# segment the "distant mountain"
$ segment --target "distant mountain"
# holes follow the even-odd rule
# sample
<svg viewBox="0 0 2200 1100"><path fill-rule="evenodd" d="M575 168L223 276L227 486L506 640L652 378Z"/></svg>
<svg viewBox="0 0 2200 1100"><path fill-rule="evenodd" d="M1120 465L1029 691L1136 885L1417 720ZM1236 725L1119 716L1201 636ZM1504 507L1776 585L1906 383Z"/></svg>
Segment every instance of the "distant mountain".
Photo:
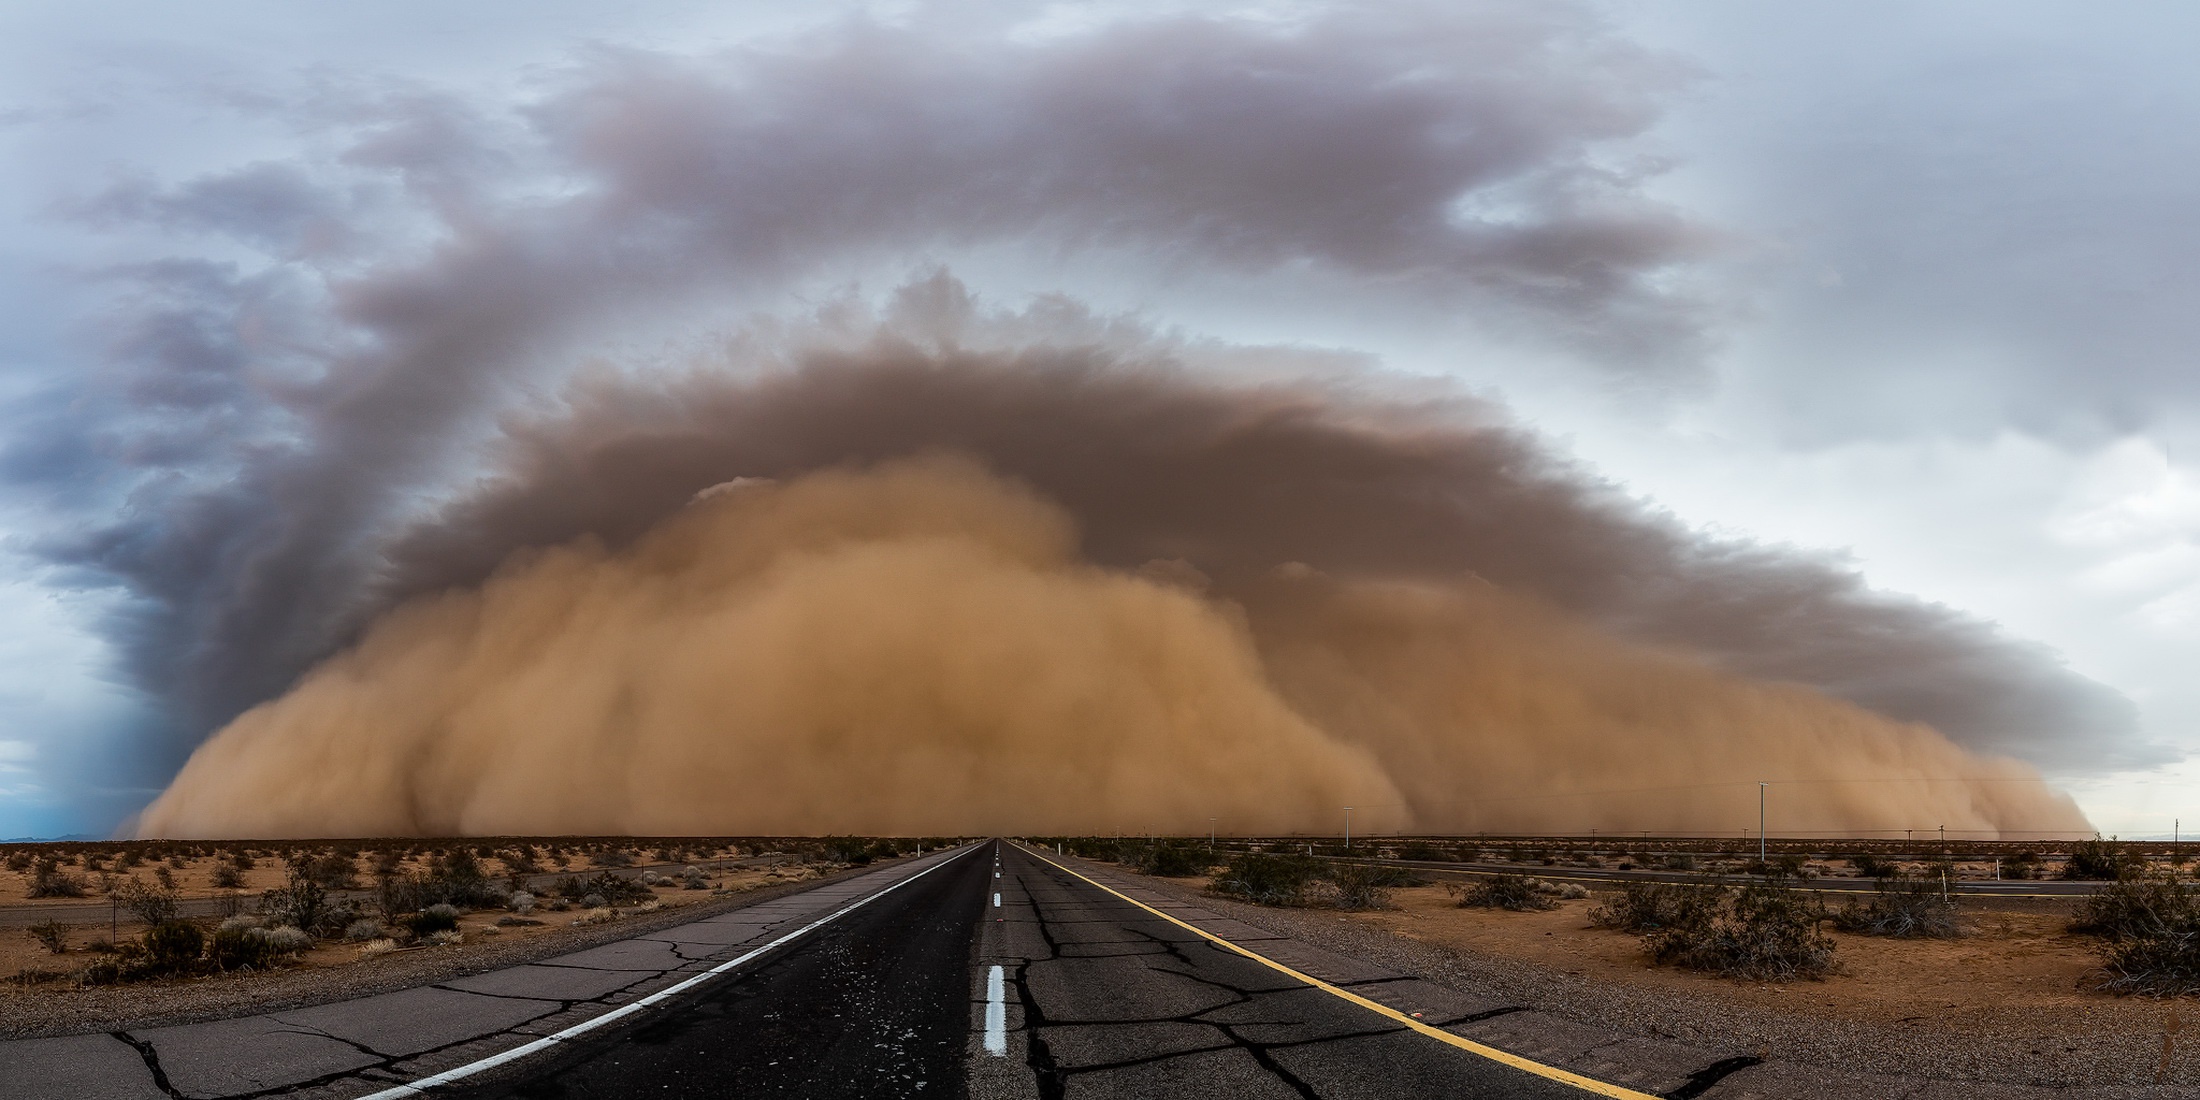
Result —
<svg viewBox="0 0 2200 1100"><path fill-rule="evenodd" d="M23 837L9 838L1 843L28 843L97 841L105 838L89 834L69 834L55 837Z"/></svg>

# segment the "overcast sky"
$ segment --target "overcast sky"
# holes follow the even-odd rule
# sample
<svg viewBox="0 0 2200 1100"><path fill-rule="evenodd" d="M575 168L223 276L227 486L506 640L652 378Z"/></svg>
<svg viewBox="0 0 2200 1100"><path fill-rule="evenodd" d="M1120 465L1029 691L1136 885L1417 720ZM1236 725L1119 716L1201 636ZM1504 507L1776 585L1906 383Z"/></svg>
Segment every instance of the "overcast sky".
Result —
<svg viewBox="0 0 2200 1100"><path fill-rule="evenodd" d="M164 679L161 648L189 649L219 612L163 619L220 569L222 512L193 505L345 422L321 393L345 362L407 360L428 379L453 354L507 364L462 390L420 389L414 465L352 445L314 451L376 476L375 511L309 512L328 540L466 478L465 448L435 448L591 357L658 358L752 313L797 310L838 289L879 294L939 264L999 303L1059 292L1198 337L1356 352L1384 379L1439 378L1496 402L1592 469L1700 529L1844 559L1870 583L1991 621L2130 700L2141 728L2125 741L2053 763L2104 832L2160 833L2200 798L2200 689L2186 667L2200 647L2200 375L2188 361L2198 346L2200 103L2180 49L2200 19L2183 6L1755 4L1405 6L881 5L789 14L791 5L383 4L340 9L219 1L185 8L13 3L0 16L0 432L0 837L106 831L155 792L180 759L174 733L226 705ZM514 332L560 331L476 347L427 330L432 297L503 280L526 291ZM610 223L627 254L584 257L570 247ZM685 220L652 248L646 227L670 210Z"/></svg>

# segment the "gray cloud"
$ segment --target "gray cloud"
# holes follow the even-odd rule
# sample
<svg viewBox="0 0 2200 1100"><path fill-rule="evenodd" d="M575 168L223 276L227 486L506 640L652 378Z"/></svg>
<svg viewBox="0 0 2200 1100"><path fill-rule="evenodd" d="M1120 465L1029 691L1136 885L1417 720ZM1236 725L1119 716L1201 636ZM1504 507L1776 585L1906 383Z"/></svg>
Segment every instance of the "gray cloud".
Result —
<svg viewBox="0 0 2200 1100"><path fill-rule="evenodd" d="M1677 116L1721 217L1768 244L1750 277L1761 287L1765 327L1734 372L1793 439L1812 445L1861 437L1994 434L2011 428L2081 445L2190 418L2197 398L2190 351L2200 339L2191 257L2200 239L2187 197L2200 183L2200 163L2190 140L2200 109L2175 46L2195 33L2191 12L2159 7L2083 11L2059 5L1961 3L1924 7L1889 4L1718 9L1689 39L1723 75Z"/></svg>
<svg viewBox="0 0 2200 1100"><path fill-rule="evenodd" d="M69 387L19 404L4 466L21 483L73 487L80 519L42 542L49 560L109 577L136 598L116 633L135 679L165 704L185 742L274 691L344 638L370 606L384 539L462 466L490 417L534 378L635 317L739 288L772 288L876 248L949 249L999 240L1054 251L1104 250L1122 261L1242 273L1310 272L1432 299L1497 327L1646 367L1682 363L1701 338L1701 304L1670 285L1711 236L1638 193L1644 170L1601 153L1647 127L1681 70L1611 36L1579 7L1324 15L1294 25L1196 17L1133 21L1043 40L938 35L862 22L699 58L604 49L571 67L517 113L414 88L342 94L320 84L292 108L322 150L161 186L134 178L67 207L102 230L175 234L173 257L101 273L115 291L92 327L105 355Z"/></svg>

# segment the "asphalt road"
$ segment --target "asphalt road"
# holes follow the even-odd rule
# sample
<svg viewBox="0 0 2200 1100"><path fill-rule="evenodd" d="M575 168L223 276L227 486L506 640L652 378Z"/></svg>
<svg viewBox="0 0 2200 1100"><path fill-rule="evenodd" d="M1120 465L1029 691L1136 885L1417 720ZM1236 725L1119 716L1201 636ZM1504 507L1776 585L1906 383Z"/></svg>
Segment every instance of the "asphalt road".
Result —
<svg viewBox="0 0 2200 1100"><path fill-rule="evenodd" d="M962 1096L970 949L990 878L993 859L974 853L814 932L759 968L703 986L670 1009L568 1044L555 1055L523 1063L512 1074L489 1085L436 1094L500 1100L611 1100L615 1098L758 1097L844 1098Z"/></svg>
<svg viewBox="0 0 2200 1100"><path fill-rule="evenodd" d="M449 1093L474 1100L623 1100L627 1098L1083 1097L1581 1097L1580 1091L1458 1050L1224 948L1011 845L995 843L796 942L766 965L706 986L629 1027L604 1029L545 1058L519 1064L500 1080ZM1012 1044L1006 1003L993 1009L991 973L1001 967L1000 997L1015 1006Z"/></svg>
<svg viewBox="0 0 2200 1100"><path fill-rule="evenodd" d="M1001 904L980 954L980 967L1002 964L1020 1027L1010 1055L1021 1056L1023 1078L977 1063L981 1096L1026 1095L1042 1098L1164 1097L1259 1098L1582 1098L1586 1093L1441 1043L1371 1011L1229 950L1018 849L1002 846Z"/></svg>

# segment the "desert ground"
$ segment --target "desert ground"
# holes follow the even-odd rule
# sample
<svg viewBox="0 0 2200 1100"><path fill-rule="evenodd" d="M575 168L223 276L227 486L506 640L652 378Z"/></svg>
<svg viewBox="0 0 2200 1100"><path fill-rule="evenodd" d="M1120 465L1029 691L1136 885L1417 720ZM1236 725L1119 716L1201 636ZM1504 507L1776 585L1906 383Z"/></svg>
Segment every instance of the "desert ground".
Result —
<svg viewBox="0 0 2200 1100"><path fill-rule="evenodd" d="M218 1015L266 996L313 999L317 984L338 996L400 973L457 971L561 951L578 942L681 919L923 846L919 842L718 838L638 841L624 838L507 838L492 840L154 842L0 846L0 1033L16 1038L132 1013L176 1017ZM159 971L115 965L141 956L152 925L140 915L147 895L198 931L206 954L194 964ZM282 944L241 964L222 959L212 945L223 929L267 931L296 923L292 891L305 881L319 888L321 916ZM457 902L433 931L414 927L444 903Z"/></svg>

